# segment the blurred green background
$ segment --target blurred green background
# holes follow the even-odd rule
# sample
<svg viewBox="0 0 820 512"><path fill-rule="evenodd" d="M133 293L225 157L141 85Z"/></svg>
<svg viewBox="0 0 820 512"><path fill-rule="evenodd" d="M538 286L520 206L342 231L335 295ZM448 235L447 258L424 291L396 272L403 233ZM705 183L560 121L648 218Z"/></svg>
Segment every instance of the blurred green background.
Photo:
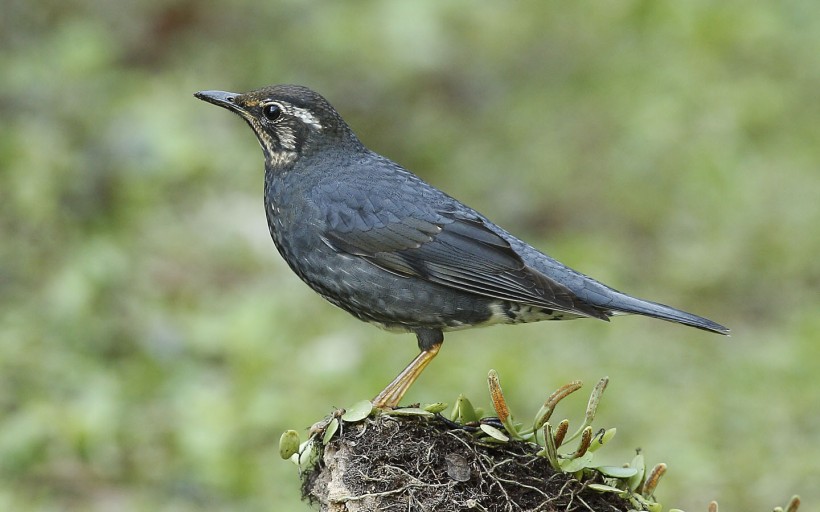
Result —
<svg viewBox="0 0 820 512"><path fill-rule="evenodd" d="M612 380L597 418L599 426L618 426L609 462L622 463L640 446L649 461L670 464L657 496L666 505L701 511L714 498L727 510L768 510L800 492L810 511L820 503L820 227L820 10L812 0L772 2L438 2L255 2L6 0L0 26L0 509L58 511L308 510L299 500L296 468L278 458L277 439L285 428L303 429L333 409L372 396L417 353L413 336L389 334L357 321L316 296L288 270L270 242L262 206L262 157L253 135L238 118L192 98L202 88L243 91L274 83L302 83L326 95L365 142L567 264L622 290L708 316L733 328L731 339L644 318L548 323L450 333L442 351L405 401L452 401L461 391L486 406L486 371L497 368L514 414L528 419L552 389L574 378L591 385L604 374ZM586 399L580 396L557 413L579 422Z"/></svg>

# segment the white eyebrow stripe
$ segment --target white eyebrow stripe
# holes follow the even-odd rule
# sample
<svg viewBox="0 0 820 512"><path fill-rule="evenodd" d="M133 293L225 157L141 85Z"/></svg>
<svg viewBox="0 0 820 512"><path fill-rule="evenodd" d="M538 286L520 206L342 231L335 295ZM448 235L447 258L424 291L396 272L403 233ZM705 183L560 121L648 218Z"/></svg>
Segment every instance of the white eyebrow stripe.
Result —
<svg viewBox="0 0 820 512"><path fill-rule="evenodd" d="M290 105L288 107L289 112L288 113L300 119L305 123L310 125L317 129L321 130L322 128L320 121L308 110Z"/></svg>

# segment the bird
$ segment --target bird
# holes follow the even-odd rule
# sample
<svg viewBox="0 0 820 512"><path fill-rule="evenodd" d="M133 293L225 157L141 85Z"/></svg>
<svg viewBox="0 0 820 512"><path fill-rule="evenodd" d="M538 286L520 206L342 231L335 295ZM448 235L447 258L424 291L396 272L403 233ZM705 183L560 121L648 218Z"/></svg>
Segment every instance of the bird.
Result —
<svg viewBox="0 0 820 512"><path fill-rule="evenodd" d="M282 84L241 93L212 90L196 92L194 97L238 114L253 130L264 154L264 206L270 233L276 248L293 272L322 297L354 316L389 331L415 333L420 353L370 402L382 410L397 407L403 396L440 350L446 331L489 325L586 318L608 321L613 315L638 314L726 335L729 329L709 319L622 293L561 263L506 231L477 211L440 190L393 161L367 148L332 105L321 95L305 86Z"/></svg>

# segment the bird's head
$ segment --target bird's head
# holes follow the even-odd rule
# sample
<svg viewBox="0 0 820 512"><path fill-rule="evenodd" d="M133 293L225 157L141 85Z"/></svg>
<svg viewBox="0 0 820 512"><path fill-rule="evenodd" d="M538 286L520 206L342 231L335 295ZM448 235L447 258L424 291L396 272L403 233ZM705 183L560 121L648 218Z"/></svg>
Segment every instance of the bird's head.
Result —
<svg viewBox="0 0 820 512"><path fill-rule="evenodd" d="M319 94L306 87L294 85L276 85L244 93L236 93L221 91L203 91L195 93L196 98L225 108L241 116L254 131L264 152L267 163L274 169L284 167L321 146L329 143L350 142L359 144L355 136L333 107Z"/></svg>

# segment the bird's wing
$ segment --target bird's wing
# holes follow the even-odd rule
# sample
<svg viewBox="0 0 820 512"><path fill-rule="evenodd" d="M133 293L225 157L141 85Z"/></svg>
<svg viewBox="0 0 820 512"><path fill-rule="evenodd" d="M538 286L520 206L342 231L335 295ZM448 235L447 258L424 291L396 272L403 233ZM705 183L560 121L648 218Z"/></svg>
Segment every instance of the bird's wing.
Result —
<svg viewBox="0 0 820 512"><path fill-rule="evenodd" d="M438 211L415 204L395 204L396 200L386 199L376 205L371 197L361 202L361 195L355 193L339 201L334 201L326 210L325 242L335 250L364 258L381 268L398 275L417 278L483 296L586 316L607 319L606 314L582 301L565 286L528 267L505 239L488 227L481 218L464 212Z"/></svg>

